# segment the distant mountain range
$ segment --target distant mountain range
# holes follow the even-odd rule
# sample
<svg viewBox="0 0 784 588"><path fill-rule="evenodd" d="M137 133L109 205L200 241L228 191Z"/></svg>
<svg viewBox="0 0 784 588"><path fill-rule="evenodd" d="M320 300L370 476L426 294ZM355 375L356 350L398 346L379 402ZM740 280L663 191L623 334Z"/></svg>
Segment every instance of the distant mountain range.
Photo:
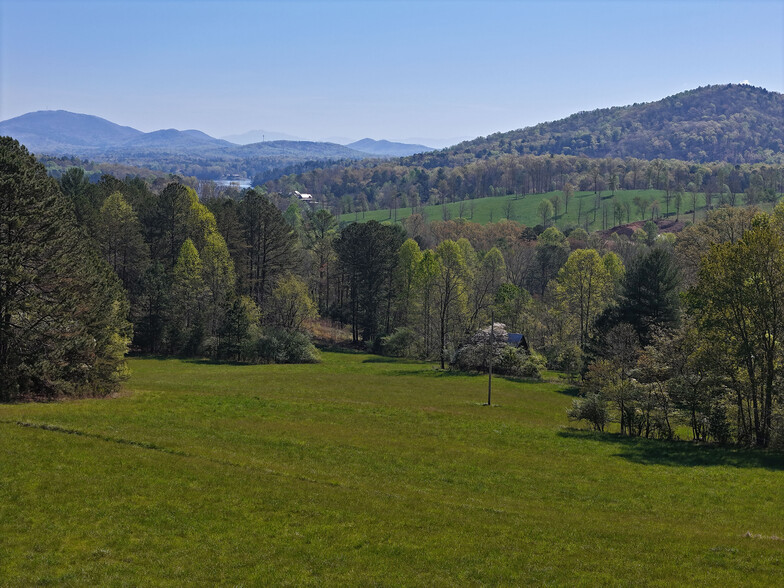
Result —
<svg viewBox="0 0 784 588"><path fill-rule="evenodd" d="M225 136L222 139L238 145L243 145L260 142L284 140L291 141L304 141L304 138L279 132L263 130L252 130L244 133ZM332 142L338 143L337 141L325 141Z"/></svg>
<svg viewBox="0 0 784 588"><path fill-rule="evenodd" d="M141 157L149 153L176 155L204 156L208 155L232 159L265 155L277 156L287 149L291 157L317 155L323 158L350 158L359 159L369 155L337 144L297 141L293 142L277 141L239 145L223 140L214 138L198 130L185 130L167 129L145 133L129 127L124 127L95 116L62 111L39 111L26 114L0 123L0 134L9 135L17 139L33 152L54 155L73 155L85 157Z"/></svg>
<svg viewBox="0 0 784 588"><path fill-rule="evenodd" d="M435 150L434 148L423 145L365 138L361 140L352 142L348 140L338 139L326 139L322 142L337 143L360 152L381 157L401 157ZM244 145L259 142L282 140L295 141L306 141L302 138L278 132L261 130L253 130L242 134L223 137L224 140L240 145Z"/></svg>
<svg viewBox="0 0 784 588"><path fill-rule="evenodd" d="M345 145L350 148L364 153L368 153L382 157L396 157L412 155L418 153L422 153L435 150L423 145L392 142L385 140L375 140L366 138L355 142Z"/></svg>
<svg viewBox="0 0 784 588"><path fill-rule="evenodd" d="M724 161L735 163L750 163L782 160L784 153L784 94L744 84L729 84L703 87L677 94L654 102L580 112L563 119L508 132L498 133L464 142L439 152L414 155L410 160L412 164L433 167L441 165L461 165L472 160L489 158L505 154L522 155L564 154L591 157L632 157L642 159L676 159L699 162Z"/></svg>
<svg viewBox="0 0 784 588"><path fill-rule="evenodd" d="M143 166L152 155L195 157L228 160L269 157L293 162L312 159L327 160L402 156L429 150L426 146L396 143L366 139L348 146L325 142L306 141L290 135L253 131L232 137L235 141L217 139L197 130L164 129L146 133L127 126L121 126L96 116L59 110L32 112L0 123L0 135L10 135L18 140L34 153L50 155L69 155L99 160L124 161Z"/></svg>

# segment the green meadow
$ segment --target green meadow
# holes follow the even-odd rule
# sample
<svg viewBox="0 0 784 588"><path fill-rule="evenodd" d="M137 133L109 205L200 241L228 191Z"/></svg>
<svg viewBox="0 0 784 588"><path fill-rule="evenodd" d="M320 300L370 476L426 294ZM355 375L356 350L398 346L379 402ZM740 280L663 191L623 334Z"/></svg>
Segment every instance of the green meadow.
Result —
<svg viewBox="0 0 784 588"><path fill-rule="evenodd" d="M627 585L775 586L784 582L784 455L596 434L569 423L565 414L575 391L560 380L540 383L495 379L492 408L485 406L487 377L442 372L430 364L358 354L324 352L321 365L252 366L176 360L133 359L126 390L112 398L0 406L0 585L200 586L315 585Z"/></svg>
<svg viewBox="0 0 784 588"><path fill-rule="evenodd" d="M666 214L665 191L650 189L646 190L617 190L614 197L610 191L601 192L601 207L596 208L596 195L593 191L576 192L570 200L567 212L563 203L563 195L561 191L539 194L495 196L460 202L449 203L445 205L428 205L421 208L428 221L444 220L444 208L449 219L461 218L482 224L499 221L508 218L520 222L528 227L543 223L538 208L541 201L557 194L562 198L560 214L553 218L555 226L577 225L581 202L580 224L584 225L587 218L589 231L603 230L602 215L605 204L609 207L607 228L613 227L613 201L621 203L629 202L630 208L629 223L644 219L633 203L634 198L639 196L651 202L658 201L660 209L659 213L663 218ZM386 221L403 220L413 213L409 206L395 211L387 209L341 215L341 221L368 220ZM691 196L687 192L683 197L679 218L682 222L692 220ZM705 194L698 194L696 220L705 217ZM674 220L676 216L674 196L670 202L670 218ZM649 220L651 212L649 207L644 217ZM720 200L715 196L714 205ZM624 214L624 223L628 222ZM737 199L742 202L742 196Z"/></svg>

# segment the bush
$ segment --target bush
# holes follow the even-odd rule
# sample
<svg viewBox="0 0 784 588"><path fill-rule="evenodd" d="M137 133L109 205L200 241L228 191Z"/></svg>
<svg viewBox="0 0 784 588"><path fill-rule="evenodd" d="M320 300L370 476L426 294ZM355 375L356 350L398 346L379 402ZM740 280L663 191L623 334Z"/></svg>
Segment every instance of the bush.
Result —
<svg viewBox="0 0 784 588"><path fill-rule="evenodd" d="M256 345L256 355L259 360L266 363L277 363L278 359L281 355L281 345L278 337L272 333L264 333L258 339Z"/></svg>
<svg viewBox="0 0 784 588"><path fill-rule="evenodd" d="M784 406L780 405L783 403L777 403L772 412L771 433L771 438L770 447L780 451L784 450Z"/></svg>
<svg viewBox="0 0 784 588"><path fill-rule="evenodd" d="M390 335L383 337L381 341L382 350L384 354L396 357L401 357L408 356L410 352L417 340L417 335L411 328L398 328Z"/></svg>
<svg viewBox="0 0 784 588"><path fill-rule="evenodd" d="M723 445L727 444L731 439L731 432L726 407L721 401L714 401L711 406L707 424L708 432L715 442Z"/></svg>
<svg viewBox="0 0 784 588"><path fill-rule="evenodd" d="M320 355L318 351L313 345L308 336L298 331L289 331L282 329L269 329L257 339L256 350L259 360L269 363L319 363Z"/></svg>
<svg viewBox="0 0 784 588"><path fill-rule="evenodd" d="M514 347L507 346L502 349L500 354L494 367L495 371L499 374L518 375L522 370L525 360L517 351Z"/></svg>
<svg viewBox="0 0 784 588"><path fill-rule="evenodd" d="M546 368L546 360L544 356L532 350L528 353L523 368L522 377L541 379L542 373Z"/></svg>
<svg viewBox="0 0 784 588"><path fill-rule="evenodd" d="M603 431L609 419L609 413L606 402L599 393L588 393L584 397L574 399L572 406L567 413L570 420L578 421L587 420L595 431Z"/></svg>
<svg viewBox="0 0 784 588"><path fill-rule="evenodd" d="M538 354L534 353L529 353L522 349L506 346L501 353L495 371L501 375L507 375L517 377L541 379L541 372L544 368L544 358Z"/></svg>

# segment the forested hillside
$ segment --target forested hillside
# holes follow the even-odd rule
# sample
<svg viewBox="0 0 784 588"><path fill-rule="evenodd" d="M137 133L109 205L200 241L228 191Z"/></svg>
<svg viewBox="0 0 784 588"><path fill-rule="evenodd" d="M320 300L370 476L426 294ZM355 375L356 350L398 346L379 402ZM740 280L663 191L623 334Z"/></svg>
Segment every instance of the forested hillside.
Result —
<svg viewBox="0 0 784 588"><path fill-rule="evenodd" d="M751 192L748 202L761 202L784 190L780 171L784 156L784 95L745 85L726 85L700 88L651 103L578 113L562 120L468 141L451 148L388 161L369 160L337 164L315 169L311 166L288 169L289 175L259 176L271 191L303 190L317 195L326 206L339 213L435 205L496 196L573 190L593 192L654 189L665 191L668 199L676 192L705 192L708 209L715 195Z"/></svg>
<svg viewBox="0 0 784 588"><path fill-rule="evenodd" d="M655 102L580 112L563 119L509 132L503 132L465 142L440 152L415 155L408 159L408 164L428 167L461 165L473 160L510 154L519 155L563 154L591 157L631 157L643 159L677 159L698 162L726 161L732 164L781 161L784 150L784 95L748 85L729 84L703 87L677 94Z"/></svg>
<svg viewBox="0 0 784 588"><path fill-rule="evenodd" d="M365 212L370 210L408 208L416 210L423 206L465 202L465 210L470 211L473 200L490 196L538 194L560 190L562 207L568 212L569 200L575 191L589 191L599 196L612 197L620 190L660 190L665 192L657 204L661 214L675 210L668 203L679 195L685 199L688 195L703 194L708 209L721 202L737 203L740 193L748 203L771 201L784 190L783 165L748 164L736 165L725 163L696 164L677 160L653 160L609 158L594 159L566 155L545 156L505 154L499 157L476 160L463 165L430 168L406 165L404 161L366 161L347 166L337 165L293 174L265 183L268 190L285 194L297 190L315 194L323 205L340 214Z"/></svg>

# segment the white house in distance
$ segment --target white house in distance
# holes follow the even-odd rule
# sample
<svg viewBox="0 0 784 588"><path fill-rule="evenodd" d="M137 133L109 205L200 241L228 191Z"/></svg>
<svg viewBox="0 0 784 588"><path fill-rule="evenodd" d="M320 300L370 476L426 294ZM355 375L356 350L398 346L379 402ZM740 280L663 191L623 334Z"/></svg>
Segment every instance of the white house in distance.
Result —
<svg viewBox="0 0 784 588"><path fill-rule="evenodd" d="M314 200L312 195L307 193L301 193L298 191L294 191L294 195L301 201L306 202L313 202L313 199Z"/></svg>

